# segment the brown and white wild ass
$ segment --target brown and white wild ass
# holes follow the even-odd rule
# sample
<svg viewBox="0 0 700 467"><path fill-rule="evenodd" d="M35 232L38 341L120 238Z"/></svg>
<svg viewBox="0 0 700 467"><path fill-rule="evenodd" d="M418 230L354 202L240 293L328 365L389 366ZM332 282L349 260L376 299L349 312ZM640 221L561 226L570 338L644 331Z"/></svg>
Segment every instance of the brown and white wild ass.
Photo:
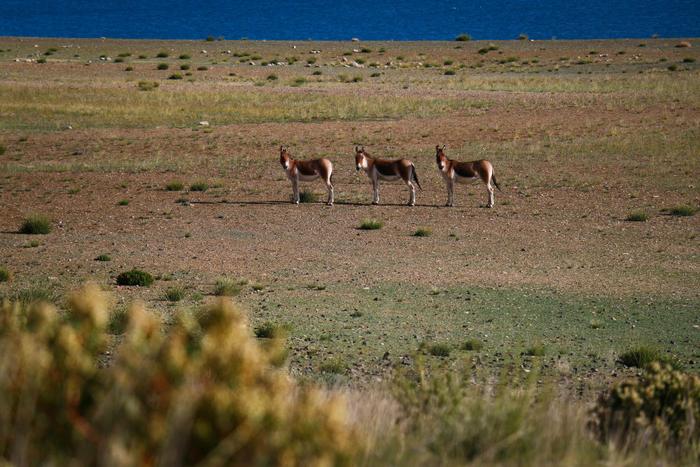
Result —
<svg viewBox="0 0 700 467"><path fill-rule="evenodd" d="M436 146L436 162L439 170L446 184L448 197L446 206L453 206L454 202L454 183L465 183L479 179L481 179L486 186L488 193L488 202L487 207L492 208L494 204L494 190L491 183L501 190L496 180L494 172L493 165L487 160L480 160L468 162L461 162L454 160L448 159L444 152L446 146Z"/></svg>
<svg viewBox="0 0 700 467"><path fill-rule="evenodd" d="M415 206L416 186L422 190L416 174L416 170L414 164L408 159L386 160L371 157L363 148L355 146L356 171L364 170L372 182L373 188L373 199L372 204L379 205L379 181L397 181L400 179L409 187L410 195L407 205L411 206Z"/></svg>
<svg viewBox="0 0 700 467"><path fill-rule="evenodd" d="M320 177L326 185L328 193L327 205L332 206L334 201L334 191L332 181L333 167L332 162L328 159L324 158L309 160L294 160L288 150L280 145L280 162L284 169L288 178L292 182L293 196L293 202L298 205L300 200L299 189L299 181L312 181Z"/></svg>

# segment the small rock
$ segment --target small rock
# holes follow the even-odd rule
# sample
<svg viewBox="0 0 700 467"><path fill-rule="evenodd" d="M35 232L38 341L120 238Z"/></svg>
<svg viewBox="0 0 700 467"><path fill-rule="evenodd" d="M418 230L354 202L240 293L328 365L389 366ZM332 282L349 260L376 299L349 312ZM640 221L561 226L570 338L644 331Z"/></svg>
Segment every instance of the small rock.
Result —
<svg viewBox="0 0 700 467"><path fill-rule="evenodd" d="M201 121L197 123L201 126L207 127L208 125L209 127L209 122L207 121Z"/></svg>
<svg viewBox="0 0 700 467"><path fill-rule="evenodd" d="M358 38L354 37L350 39L352 40L350 41L354 42L358 42L361 40Z"/></svg>
<svg viewBox="0 0 700 467"><path fill-rule="evenodd" d="M688 48L692 47L691 43L687 41L682 41L675 45L677 46L674 47L681 48Z"/></svg>

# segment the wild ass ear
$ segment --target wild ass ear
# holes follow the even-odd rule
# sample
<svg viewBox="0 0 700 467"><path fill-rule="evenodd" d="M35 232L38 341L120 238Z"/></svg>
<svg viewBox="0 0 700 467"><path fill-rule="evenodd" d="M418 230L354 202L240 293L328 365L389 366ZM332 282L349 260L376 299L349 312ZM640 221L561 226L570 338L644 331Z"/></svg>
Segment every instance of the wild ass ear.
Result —
<svg viewBox="0 0 700 467"><path fill-rule="evenodd" d="M436 145L435 147L436 151L439 151L440 148L439 145Z"/></svg>
<svg viewBox="0 0 700 467"><path fill-rule="evenodd" d="M444 151L446 149L446 145L443 145L442 150Z"/></svg>

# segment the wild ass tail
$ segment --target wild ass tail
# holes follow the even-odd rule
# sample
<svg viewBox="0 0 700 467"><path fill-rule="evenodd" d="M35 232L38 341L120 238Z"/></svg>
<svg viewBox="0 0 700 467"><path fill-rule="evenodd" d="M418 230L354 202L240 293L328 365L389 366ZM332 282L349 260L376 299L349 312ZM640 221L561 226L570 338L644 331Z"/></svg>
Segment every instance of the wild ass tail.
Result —
<svg viewBox="0 0 700 467"><path fill-rule="evenodd" d="M418 179L415 167L412 163L411 165L411 176L413 180L414 181L415 181L418 186L418 187L422 192L422 188Z"/></svg>
<svg viewBox="0 0 700 467"><path fill-rule="evenodd" d="M495 173L492 173L492 180L494 184L498 189L500 191L502 191L496 179Z"/></svg>

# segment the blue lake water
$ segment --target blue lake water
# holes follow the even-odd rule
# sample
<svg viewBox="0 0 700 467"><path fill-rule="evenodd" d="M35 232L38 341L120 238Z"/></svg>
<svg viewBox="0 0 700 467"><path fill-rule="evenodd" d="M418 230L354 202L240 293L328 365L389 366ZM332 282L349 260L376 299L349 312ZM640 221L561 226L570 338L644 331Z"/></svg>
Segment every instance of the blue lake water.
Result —
<svg viewBox="0 0 700 467"><path fill-rule="evenodd" d="M512 39L522 32L535 39L644 38L657 34L661 37L700 37L700 0L581 0L577 1L537 0L517 0L484 2L451 0L405 1L379 1L375 0L331 1L314 0L300 1L263 0L256 1L186 0L2 0L0 4L0 36L99 37L128 38L199 39L209 36L225 38L346 40L355 37L365 40L435 40L452 39L460 33L467 33L475 39Z"/></svg>

